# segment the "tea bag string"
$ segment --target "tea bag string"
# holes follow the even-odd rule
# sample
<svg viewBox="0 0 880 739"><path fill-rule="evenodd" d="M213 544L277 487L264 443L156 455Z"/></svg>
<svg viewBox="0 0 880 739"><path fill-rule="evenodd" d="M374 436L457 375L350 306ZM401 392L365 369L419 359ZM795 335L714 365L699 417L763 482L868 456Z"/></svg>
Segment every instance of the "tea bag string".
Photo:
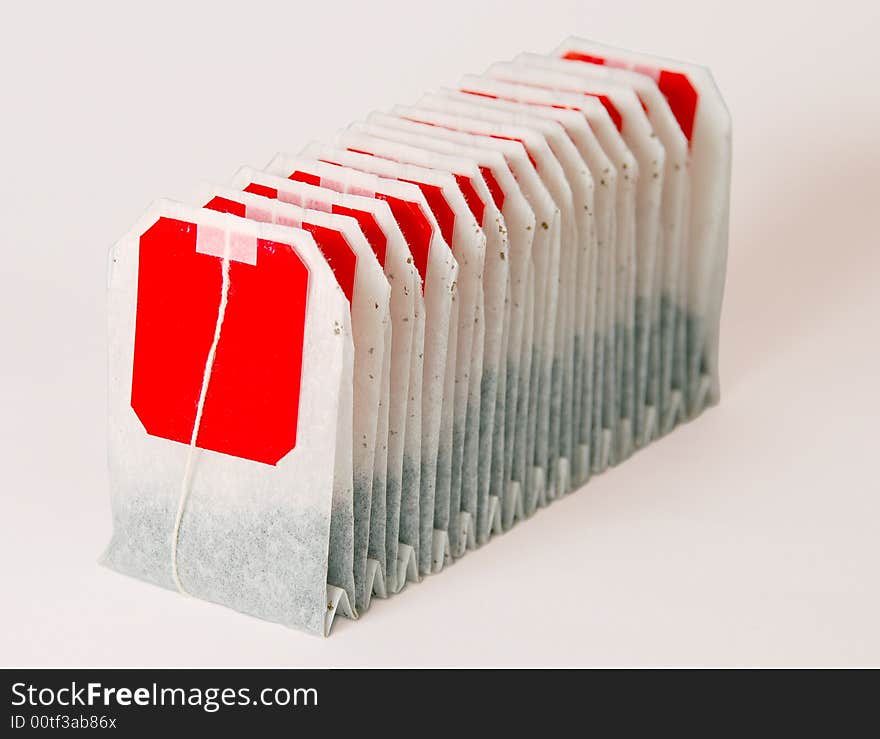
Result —
<svg viewBox="0 0 880 739"><path fill-rule="evenodd" d="M194 462L197 452L196 444L199 432L206 397L227 306L230 281L230 235L226 232L221 270L222 282L217 316L212 343L207 356L197 405L195 418L187 455L186 463L179 493L179 499L172 537L171 562L173 580L177 589L181 594L188 595L179 577L178 564L178 543L181 524L190 492Z"/></svg>

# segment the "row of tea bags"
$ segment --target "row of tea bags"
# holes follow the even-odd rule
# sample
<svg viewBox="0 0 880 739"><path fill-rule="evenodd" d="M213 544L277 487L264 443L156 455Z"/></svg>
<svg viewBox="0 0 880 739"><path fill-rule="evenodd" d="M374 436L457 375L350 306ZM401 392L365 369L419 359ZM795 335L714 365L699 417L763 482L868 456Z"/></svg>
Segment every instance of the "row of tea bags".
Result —
<svg viewBox="0 0 880 739"><path fill-rule="evenodd" d="M388 597L464 555L718 401L718 327L726 257L730 159L730 118L707 70L571 38L550 55L524 54L404 105L377 112L297 154L278 154L264 170L242 167L226 184L204 187L189 204L158 201L112 250L110 269L110 462L114 532L103 561L124 573L290 626L326 635L337 611L356 618L376 597Z"/></svg>

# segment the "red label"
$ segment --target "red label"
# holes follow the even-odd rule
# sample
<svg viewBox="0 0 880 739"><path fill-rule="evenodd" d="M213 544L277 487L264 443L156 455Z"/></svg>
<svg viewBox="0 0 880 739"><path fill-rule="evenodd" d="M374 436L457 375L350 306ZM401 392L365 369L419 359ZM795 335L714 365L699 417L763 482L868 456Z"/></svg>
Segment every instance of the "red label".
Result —
<svg viewBox="0 0 880 739"><path fill-rule="evenodd" d="M415 266L421 278L423 290L426 277L428 258L432 233L432 226L418 203L403 200L393 196L377 193L376 198L386 201L406 240Z"/></svg>
<svg viewBox="0 0 880 739"><path fill-rule="evenodd" d="M498 100L499 98L497 95L484 92L477 91L461 88L460 92L476 96L488 98L489 99Z"/></svg>
<svg viewBox="0 0 880 739"><path fill-rule="evenodd" d="M453 211L446 200L441 187L421 182L399 178L403 182L414 184L421 190L429 207L434 215L444 239L451 248L454 230L455 216Z"/></svg>
<svg viewBox="0 0 880 739"><path fill-rule="evenodd" d="M585 62L602 66L606 64L604 58L588 54L571 51L565 54L563 58L565 59Z"/></svg>
<svg viewBox="0 0 880 739"><path fill-rule="evenodd" d="M387 244L387 237L376 220L373 214L367 211L359 210L334 203L331 207L331 213L352 217L356 219L364 235L383 269L385 267Z"/></svg>
<svg viewBox="0 0 880 739"><path fill-rule="evenodd" d="M207 392L196 444L200 448L274 465L296 446L308 278L308 269L289 245L258 239L256 265L230 261L228 302ZM190 444L207 357L215 331L222 284L222 259L196 252L197 225L163 217L140 237L136 319L131 406L149 434L185 444Z"/></svg>
<svg viewBox="0 0 880 739"><path fill-rule="evenodd" d="M243 190L246 192L273 199L278 199L278 190L270 187L255 183L250 183Z"/></svg>
<svg viewBox="0 0 880 739"><path fill-rule="evenodd" d="M291 180L317 186L321 186L321 180L320 176L299 171L295 171L287 178Z"/></svg>
<svg viewBox="0 0 880 739"><path fill-rule="evenodd" d="M504 201L504 194L502 189L489 166L479 166L481 174L482 174L494 203L499 210L502 210Z"/></svg>
<svg viewBox="0 0 880 739"><path fill-rule="evenodd" d="M696 90L685 75L681 73L662 70L657 81L659 88L666 98L674 115L687 139L691 142L697 106L698 95Z"/></svg>
<svg viewBox="0 0 880 739"><path fill-rule="evenodd" d="M609 114L614 124L618 131L622 131L622 117L619 111L609 98L605 95L602 94L586 93L584 94L595 97L598 99Z"/></svg>
<svg viewBox="0 0 880 739"><path fill-rule="evenodd" d="M312 234L319 249L336 277L337 281L347 298L350 304L352 300L357 261L357 257L343 234L339 231L309 222L305 216L302 223L302 228Z"/></svg>
<svg viewBox="0 0 880 739"><path fill-rule="evenodd" d="M470 210L474 216L478 224L482 227L485 207L484 203L477 192L475 187L472 182L466 175L454 174L454 177Z"/></svg>
<svg viewBox="0 0 880 739"><path fill-rule="evenodd" d="M223 212L238 216L243 218L246 217L246 205L220 196L215 196L207 203L203 207L207 209Z"/></svg>

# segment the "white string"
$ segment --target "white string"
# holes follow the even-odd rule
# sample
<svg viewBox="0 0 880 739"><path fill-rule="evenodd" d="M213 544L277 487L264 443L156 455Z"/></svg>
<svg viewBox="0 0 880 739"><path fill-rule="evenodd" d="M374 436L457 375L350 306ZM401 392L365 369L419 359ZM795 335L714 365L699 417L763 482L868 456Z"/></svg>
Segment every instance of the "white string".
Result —
<svg viewBox="0 0 880 739"><path fill-rule="evenodd" d="M196 444L207 392L227 306L230 281L229 277L230 269L229 255L230 249L230 236L226 232L221 272L222 280L220 300L212 343L207 356L185 468L179 494L179 500L172 537L171 563L173 580L179 592L185 595L188 594L181 582L178 571L177 555L179 532L187 500L190 492L194 460L197 448Z"/></svg>

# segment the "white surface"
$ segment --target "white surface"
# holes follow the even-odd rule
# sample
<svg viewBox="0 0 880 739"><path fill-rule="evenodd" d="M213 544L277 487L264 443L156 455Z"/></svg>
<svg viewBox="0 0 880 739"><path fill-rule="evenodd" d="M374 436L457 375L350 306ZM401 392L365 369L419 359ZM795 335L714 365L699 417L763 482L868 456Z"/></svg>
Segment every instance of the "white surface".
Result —
<svg viewBox="0 0 880 739"><path fill-rule="evenodd" d="M2 464L0 664L9 665L287 665L880 664L880 473L877 466L880 377L878 197L880 193L877 5L847 0L835 4L694 2L573 3L498 3L448 2L398 14L358 4L208 5L199 10L156 3L136 12L113 4L16 5L0 30L0 79L4 102L0 158L5 167L0 192L0 460ZM94 564L110 534L105 459L105 252L156 196L186 197L203 180L227 180L242 162L262 166L277 149L295 150L376 108L413 100L421 92L524 50L548 50L570 33L709 64L734 117L734 174L730 257L722 339L722 405L442 573L371 609L358 624L341 620L330 640L316 639L116 575Z"/></svg>

